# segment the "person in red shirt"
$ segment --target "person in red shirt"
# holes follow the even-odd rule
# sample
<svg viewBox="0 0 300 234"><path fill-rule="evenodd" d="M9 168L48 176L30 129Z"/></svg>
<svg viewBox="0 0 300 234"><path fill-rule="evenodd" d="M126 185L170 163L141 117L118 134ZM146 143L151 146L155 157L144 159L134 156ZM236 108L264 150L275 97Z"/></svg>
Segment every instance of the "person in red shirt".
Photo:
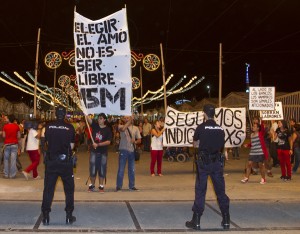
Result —
<svg viewBox="0 0 300 234"><path fill-rule="evenodd" d="M5 117L5 122L7 122L7 124L5 124L3 128L2 135L4 139L4 178L15 178L16 176L17 170L16 163L18 148L18 142L20 138L21 135L19 126L13 123L14 119L15 119L14 115L10 115Z"/></svg>

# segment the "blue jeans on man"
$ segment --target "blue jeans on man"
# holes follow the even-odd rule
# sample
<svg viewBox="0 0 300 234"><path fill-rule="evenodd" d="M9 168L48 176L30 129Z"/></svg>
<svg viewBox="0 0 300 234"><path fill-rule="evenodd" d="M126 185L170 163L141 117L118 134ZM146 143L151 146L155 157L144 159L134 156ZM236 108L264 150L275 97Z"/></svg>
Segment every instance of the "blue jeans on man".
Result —
<svg viewBox="0 0 300 234"><path fill-rule="evenodd" d="M125 150L120 149L119 156L119 165L117 177L117 181L116 186L117 190L122 189L123 185L123 180L125 169L126 163L128 159L128 173L129 185L129 189L131 189L135 187L135 157L134 152L132 152Z"/></svg>
<svg viewBox="0 0 300 234"><path fill-rule="evenodd" d="M7 178L15 178L17 171L16 163L18 147L18 144L13 144L9 145L6 145L4 151L4 177Z"/></svg>
<svg viewBox="0 0 300 234"><path fill-rule="evenodd" d="M106 178L107 164L107 153L99 153L92 151L91 150L90 157L90 177L96 177L98 172L98 176L102 178Z"/></svg>

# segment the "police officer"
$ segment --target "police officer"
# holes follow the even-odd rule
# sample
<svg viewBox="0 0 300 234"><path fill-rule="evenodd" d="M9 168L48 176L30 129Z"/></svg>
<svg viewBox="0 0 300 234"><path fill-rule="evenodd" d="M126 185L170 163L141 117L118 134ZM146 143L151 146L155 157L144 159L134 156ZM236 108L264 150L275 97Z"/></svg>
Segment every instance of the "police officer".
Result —
<svg viewBox="0 0 300 234"><path fill-rule="evenodd" d="M72 213L74 209L74 178L73 171L72 150L74 146L75 138L75 133L74 128L70 123L65 123L64 119L66 114L66 109L62 106L58 106L56 109L56 116L57 120L51 123L46 126L45 135L45 140L48 146L45 160L46 164L44 183L43 200L41 210L42 208L43 217L42 221L44 225L49 225L49 213L51 210L51 206L54 194L55 187L58 177L60 176L63 182L64 189L66 200L66 205L65 209L66 213L66 223L71 224L76 221L76 217L73 216Z"/></svg>
<svg viewBox="0 0 300 234"><path fill-rule="evenodd" d="M229 206L229 199L225 192L225 183L223 175L224 158L221 153L225 143L224 138L225 137L224 130L214 121L215 109L214 105L206 104L203 109L205 121L196 128L194 135L194 144L199 140L198 155L196 160L197 170L197 174L195 188L195 201L192 210L194 211L192 220L186 222L186 227L198 230L200 230L200 219L204 210L208 175L210 176L216 193L219 205L223 218L221 224L224 229L229 229L230 225Z"/></svg>

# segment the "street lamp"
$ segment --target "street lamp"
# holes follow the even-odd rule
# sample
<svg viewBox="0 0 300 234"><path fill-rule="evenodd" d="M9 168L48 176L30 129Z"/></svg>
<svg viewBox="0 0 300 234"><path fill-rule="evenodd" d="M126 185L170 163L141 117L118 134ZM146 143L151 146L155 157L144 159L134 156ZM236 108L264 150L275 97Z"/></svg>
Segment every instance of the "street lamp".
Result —
<svg viewBox="0 0 300 234"><path fill-rule="evenodd" d="M208 94L209 98L211 98L211 93L210 95L211 88L208 84L207 86Z"/></svg>

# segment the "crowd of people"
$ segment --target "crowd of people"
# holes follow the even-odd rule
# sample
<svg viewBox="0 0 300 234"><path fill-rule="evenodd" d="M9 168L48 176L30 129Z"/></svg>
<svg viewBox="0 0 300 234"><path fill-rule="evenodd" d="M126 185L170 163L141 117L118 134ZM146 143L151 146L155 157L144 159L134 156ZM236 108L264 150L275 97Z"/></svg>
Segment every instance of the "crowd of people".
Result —
<svg viewBox="0 0 300 234"><path fill-rule="evenodd" d="M56 182L58 176L63 176L66 184L69 197L66 208L67 214L66 223L73 223L76 219L72 214L74 206L74 182L70 176L74 174L71 168L68 173L61 166L61 172L57 175L56 155L60 163L61 157L66 154L61 152L57 153L57 139L61 139L60 143L64 141L57 132L51 136L53 129L67 128L71 126L74 138L68 133L68 145L73 146L68 148L66 155L71 155L70 150L77 151L83 144L89 153L89 182L88 191L104 193L106 179L108 156L108 148L111 144L118 154L118 170L116 178L116 193L124 188L123 181L126 164L128 168L128 190L133 191L139 191L135 183L135 149L150 152L151 158L149 168L150 177L163 176L162 170L163 152L163 135L165 128L163 118L151 122L146 118L141 121L134 120L132 116L126 116L119 119L108 117L102 112L94 118L86 116L79 120L71 119L67 120L64 116L58 116L60 121L47 123L43 121L19 121L12 115L3 115L0 124L0 145L1 149L0 158L4 179L14 179L18 171L22 173L26 180L33 179L42 179L38 172L38 167L42 158L46 169L44 180L48 181L45 185L42 209L44 216L43 221L45 225L49 224L49 214L54 192L53 186ZM291 181L293 173L296 173L300 164L300 126L295 119L274 121L263 121L256 116L251 122L251 131L250 142L242 146L251 148L245 168L245 174L242 183L247 183L252 175L260 174L261 178L259 184L267 183L266 177L273 177L272 167L280 167L281 171L280 179L284 181ZM211 168L210 163L215 163L218 158L210 157L221 151L224 138L221 133L220 146L216 146L216 139L210 142L206 141L212 133L207 133L202 136L202 130L198 127L195 133L194 140L202 139L206 146L200 144L204 161L197 161L199 181L196 181L196 196L193 208L194 214L193 219L185 224L188 228L200 229L200 217L203 211L203 197L205 184L200 184L200 179L206 181L208 175L215 176L215 168ZM223 189L225 185L221 188L215 188L223 202L220 207L223 215L222 225L227 230L229 219L229 201ZM229 149L225 149L227 160L232 152L232 159L238 160L240 151L239 146ZM20 162L19 156L26 152L31 162L24 170ZM212 124L213 113L206 111L207 124ZM55 170L51 170L51 162L55 166ZM98 177L99 186L95 186ZM205 147L210 147L208 153ZM63 125L58 128L55 124ZM212 129L219 129L217 125ZM49 136L53 137L52 143ZM48 158L48 164L44 163ZM221 165L221 172L224 172ZM49 191L52 191L49 198Z"/></svg>
<svg viewBox="0 0 300 234"><path fill-rule="evenodd" d="M280 167L281 171L280 179L284 181L290 181L292 178L292 173L296 173L298 169L300 161L300 124L296 124L296 119L290 119L289 122L282 120L263 121L256 117L252 120L252 127L251 142L248 144L244 144L245 147L250 147L251 149L245 171L245 176L240 182L245 183L249 181L250 174L257 175L258 169L260 170L261 178L260 184L266 184L266 179L265 174L269 177L273 177L272 171L272 167Z"/></svg>

